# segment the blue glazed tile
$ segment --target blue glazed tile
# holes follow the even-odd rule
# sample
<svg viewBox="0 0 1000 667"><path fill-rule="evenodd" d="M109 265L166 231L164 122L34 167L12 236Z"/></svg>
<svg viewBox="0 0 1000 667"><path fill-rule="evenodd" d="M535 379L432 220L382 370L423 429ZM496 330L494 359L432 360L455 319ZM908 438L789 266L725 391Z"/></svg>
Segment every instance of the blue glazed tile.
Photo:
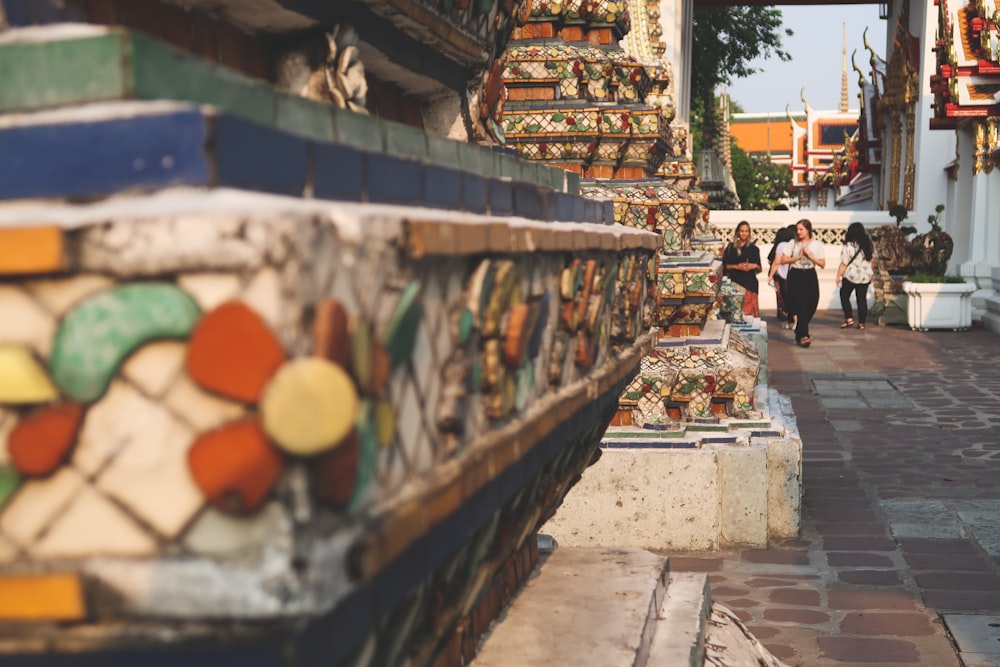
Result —
<svg viewBox="0 0 1000 667"><path fill-rule="evenodd" d="M214 152L219 184L230 187L298 196L303 194L306 180L307 142L302 138L223 113L214 119Z"/></svg>
<svg viewBox="0 0 1000 667"><path fill-rule="evenodd" d="M354 591L338 603L333 610L309 624L298 638L297 653L301 667L317 667L339 664L356 650L376 627L376 621L373 585L365 585Z"/></svg>
<svg viewBox="0 0 1000 667"><path fill-rule="evenodd" d="M579 222L592 222L588 214L587 200L581 197L573 197L573 220Z"/></svg>
<svg viewBox="0 0 1000 667"><path fill-rule="evenodd" d="M436 568L463 546L468 543L473 531L473 520L474 512L473 507L467 499L450 515L433 527L429 533L422 540L426 541L425 548L427 573ZM406 553L400 558L408 558Z"/></svg>
<svg viewBox="0 0 1000 667"><path fill-rule="evenodd" d="M490 214L497 216L508 216L514 213L513 189L512 182L500 179L490 179L489 184Z"/></svg>
<svg viewBox="0 0 1000 667"><path fill-rule="evenodd" d="M423 197L423 169L420 163L382 154L369 154L366 161L367 165L366 173L368 189L368 199L372 202L394 204L420 204Z"/></svg>
<svg viewBox="0 0 1000 667"><path fill-rule="evenodd" d="M708 444L736 444L736 437L731 436L729 437L708 437L702 438L702 442Z"/></svg>
<svg viewBox="0 0 1000 667"><path fill-rule="evenodd" d="M467 501L470 505L470 527L473 532L478 530L492 519L496 512L500 510L502 505L501 501L500 486L499 481L495 478L485 484L473 494L472 499Z"/></svg>
<svg viewBox="0 0 1000 667"><path fill-rule="evenodd" d="M461 206L462 180L462 173L456 170L427 164L423 169L424 173L425 193L425 203L429 206L451 210L459 210Z"/></svg>
<svg viewBox="0 0 1000 667"><path fill-rule="evenodd" d="M500 503L505 504L518 493L522 489L529 477L525 472L525 467L523 459L514 462L509 466L495 478L498 486Z"/></svg>
<svg viewBox="0 0 1000 667"><path fill-rule="evenodd" d="M698 424L719 424L720 422L719 418L709 417L702 417L698 418L694 418L691 422Z"/></svg>
<svg viewBox="0 0 1000 667"><path fill-rule="evenodd" d="M435 532L441 531L435 531L420 538L399 556L376 574L374 582L374 613L377 622L386 618L395 608L431 571L428 553L431 541L435 539Z"/></svg>
<svg viewBox="0 0 1000 667"><path fill-rule="evenodd" d="M487 181L483 178L474 174L464 173L462 176L462 208L467 211L483 214L487 213L488 195L488 190Z"/></svg>
<svg viewBox="0 0 1000 667"><path fill-rule="evenodd" d="M51 23L74 22L83 22L84 18L81 12L77 7L65 6L65 2L54 0L3 0L0 4L0 9L4 9L8 24L12 27L19 27Z"/></svg>
<svg viewBox="0 0 1000 667"><path fill-rule="evenodd" d="M194 109L174 112L100 121L21 126L0 130L0 154L0 199L59 197L84 197L108 195L127 189L142 188L151 189L177 185L205 186L210 183L209 163L203 149L207 134L202 115Z"/></svg>
<svg viewBox="0 0 1000 667"><path fill-rule="evenodd" d="M605 224L615 224L614 201L603 201L601 205L602 207L602 218Z"/></svg>
<svg viewBox="0 0 1000 667"><path fill-rule="evenodd" d="M554 193L552 198L553 208L552 219L558 221L568 222L573 220L573 206L574 198L564 193Z"/></svg>
<svg viewBox="0 0 1000 667"><path fill-rule="evenodd" d="M348 146L323 142L311 143L312 154L313 184L314 196L318 198L349 201L361 201L364 193L365 154Z"/></svg>
<svg viewBox="0 0 1000 667"><path fill-rule="evenodd" d="M527 218L534 219L545 219L544 212L544 205L540 189L537 186L521 182L514 183L514 202L516 215Z"/></svg>
<svg viewBox="0 0 1000 667"><path fill-rule="evenodd" d="M768 430L764 431L752 431L751 434L752 437L779 437L783 434L779 431L773 430Z"/></svg>

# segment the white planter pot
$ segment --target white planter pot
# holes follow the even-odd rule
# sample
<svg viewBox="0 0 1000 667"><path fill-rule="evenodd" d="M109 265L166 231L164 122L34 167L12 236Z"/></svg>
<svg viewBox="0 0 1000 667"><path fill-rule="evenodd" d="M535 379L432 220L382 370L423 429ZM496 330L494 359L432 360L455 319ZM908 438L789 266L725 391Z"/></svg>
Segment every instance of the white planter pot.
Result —
<svg viewBox="0 0 1000 667"><path fill-rule="evenodd" d="M972 326L972 309L971 296L977 287L970 283L917 283L905 280L902 287L907 296L907 321L910 328L916 330L941 329L964 330Z"/></svg>

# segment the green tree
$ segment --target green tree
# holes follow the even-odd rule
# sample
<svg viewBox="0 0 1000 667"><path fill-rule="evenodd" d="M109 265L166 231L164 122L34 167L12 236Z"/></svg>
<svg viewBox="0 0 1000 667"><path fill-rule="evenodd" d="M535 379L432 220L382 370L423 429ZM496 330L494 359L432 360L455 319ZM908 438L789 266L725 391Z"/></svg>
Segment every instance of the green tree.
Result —
<svg viewBox="0 0 1000 667"><path fill-rule="evenodd" d="M733 137L731 147L732 174L740 201L741 210L772 210L789 196L791 173L787 166L774 164L769 159L753 158L739 147L737 141Z"/></svg>
<svg viewBox="0 0 1000 667"><path fill-rule="evenodd" d="M698 122L701 146L713 145L717 132L717 121L715 113L715 92L719 85L730 83L735 79L749 76L757 72L750 64L754 58L775 56L786 62L792 58L782 47L782 36L792 36L792 30L782 27L782 15L780 10L764 6L696 6L694 11L691 90L692 132Z"/></svg>

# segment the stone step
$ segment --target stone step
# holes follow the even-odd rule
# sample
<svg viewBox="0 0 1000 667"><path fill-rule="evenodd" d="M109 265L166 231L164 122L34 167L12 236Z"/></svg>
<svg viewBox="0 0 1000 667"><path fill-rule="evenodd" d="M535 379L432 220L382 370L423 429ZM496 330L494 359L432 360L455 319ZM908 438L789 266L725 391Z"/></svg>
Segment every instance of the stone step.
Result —
<svg viewBox="0 0 1000 667"><path fill-rule="evenodd" d="M486 178L504 178L577 194L579 190L579 177L498 150L428 134L409 126L339 109L276 88L267 83L174 48L149 37L118 28L75 24L59 24L9 30L0 36L0 113L31 111L113 100L171 100L218 107L226 113L309 140L334 141L359 149L455 168Z"/></svg>
<svg viewBox="0 0 1000 667"><path fill-rule="evenodd" d="M477 667L527 667L547 665L586 665L594 667L642 667L647 664L658 614L664 599L667 577L667 559L639 548L576 548L558 547L538 569L488 636L473 664Z"/></svg>
<svg viewBox="0 0 1000 667"><path fill-rule="evenodd" d="M702 667L707 664L756 665L783 667L726 608L712 603L708 579L705 573L668 573L668 559L645 550L628 547L600 548L557 547L548 559L544 560L481 646L473 667L527 667L577 664L598 667Z"/></svg>
<svg viewBox="0 0 1000 667"><path fill-rule="evenodd" d="M668 576L666 593L658 615L648 665L652 667L701 667L705 661L707 628L712 606L708 577L703 573L672 573Z"/></svg>
<svg viewBox="0 0 1000 667"><path fill-rule="evenodd" d="M612 223L612 203L595 201L528 182L483 177L455 166L441 167L415 159L355 148L336 141L313 140L212 107L165 101L112 101L25 113L0 114L0 145L4 146L5 159L0 164L0 200L55 198L96 198L128 191L152 191L172 186L224 187L319 199L418 206L457 211L544 220Z"/></svg>

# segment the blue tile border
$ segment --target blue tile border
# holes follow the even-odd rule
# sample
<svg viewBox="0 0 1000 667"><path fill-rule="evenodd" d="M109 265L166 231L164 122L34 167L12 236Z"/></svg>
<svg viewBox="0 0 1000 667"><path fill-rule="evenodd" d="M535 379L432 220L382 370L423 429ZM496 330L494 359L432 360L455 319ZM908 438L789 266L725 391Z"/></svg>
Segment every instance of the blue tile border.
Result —
<svg viewBox="0 0 1000 667"><path fill-rule="evenodd" d="M211 183L213 170L204 148L209 135L203 115L195 110L183 110L93 123L57 123L7 127L0 130L0 144L4 156L0 161L0 200L38 198L85 198L108 195L141 186L150 189L182 185L203 186Z"/></svg>
<svg viewBox="0 0 1000 667"><path fill-rule="evenodd" d="M481 175L493 169L481 157L506 165L512 158L508 154L471 145L457 151L459 161L473 159L473 172L383 153L380 146L371 151L340 141L307 140L300 136L224 112L198 107L181 107L170 111L152 110L128 117L60 123L40 122L0 129L0 142L4 147L4 159L0 165L0 200L51 198L98 198L128 190L151 191L171 186L226 187L320 199L410 205L546 221L600 222L612 203L567 194L524 181L493 178ZM415 133L399 135L415 139Z"/></svg>

